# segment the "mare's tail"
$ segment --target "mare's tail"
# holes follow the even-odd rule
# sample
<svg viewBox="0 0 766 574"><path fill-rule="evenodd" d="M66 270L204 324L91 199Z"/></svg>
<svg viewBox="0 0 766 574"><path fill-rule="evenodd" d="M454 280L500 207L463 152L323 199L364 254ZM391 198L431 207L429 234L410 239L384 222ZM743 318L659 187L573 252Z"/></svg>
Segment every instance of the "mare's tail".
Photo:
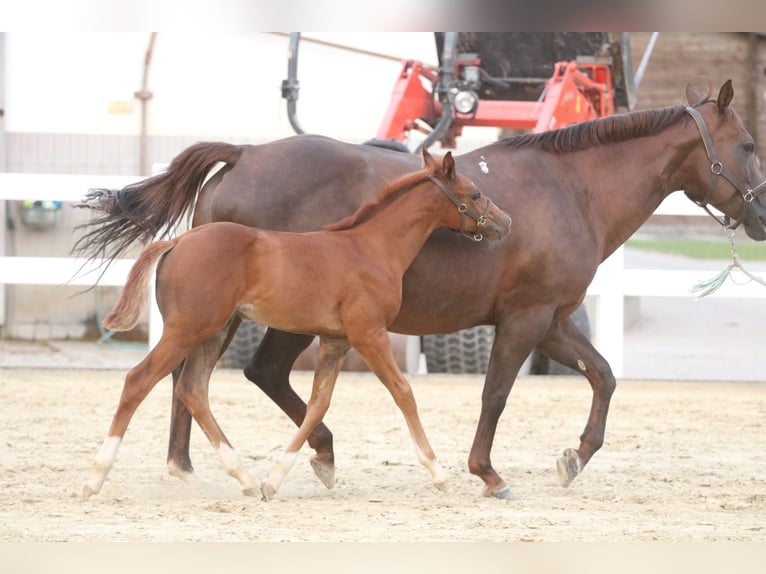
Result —
<svg viewBox="0 0 766 574"><path fill-rule="evenodd" d="M241 154L241 147L226 143L210 143L202 142L191 146L179 154L171 163L165 172L130 185L120 190L90 189L80 206L103 213L90 222L77 227L90 230L75 243L74 251L88 255L91 260L99 257L113 260L134 242L144 242L154 240L162 231L169 232L191 208L199 189L211 168L219 162L224 162L234 166Z"/></svg>
<svg viewBox="0 0 766 574"><path fill-rule="evenodd" d="M108 330L125 331L135 327L148 300L148 285L155 266L159 258L175 246L177 239L153 242L144 249L131 269L126 283L119 300L112 311L104 319L102 323Z"/></svg>

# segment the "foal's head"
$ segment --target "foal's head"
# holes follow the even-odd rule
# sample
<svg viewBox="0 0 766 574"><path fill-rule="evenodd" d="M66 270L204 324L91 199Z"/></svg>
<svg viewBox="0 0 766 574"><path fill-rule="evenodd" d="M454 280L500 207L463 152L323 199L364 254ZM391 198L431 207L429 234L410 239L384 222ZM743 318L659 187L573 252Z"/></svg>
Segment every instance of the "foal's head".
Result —
<svg viewBox="0 0 766 574"><path fill-rule="evenodd" d="M457 173L454 159L450 151L441 159L435 158L423 147L423 166L428 172L428 180L439 188L455 208L448 218L446 225L479 242L485 236L491 239L504 239L510 233L511 217L496 206L477 187L469 178Z"/></svg>

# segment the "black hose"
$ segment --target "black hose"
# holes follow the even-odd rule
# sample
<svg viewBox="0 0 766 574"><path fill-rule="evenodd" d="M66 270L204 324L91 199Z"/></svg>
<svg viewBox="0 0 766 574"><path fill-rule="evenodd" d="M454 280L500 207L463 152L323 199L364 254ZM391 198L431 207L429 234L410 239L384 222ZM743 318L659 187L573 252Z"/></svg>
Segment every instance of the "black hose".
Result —
<svg viewBox="0 0 766 574"><path fill-rule="evenodd" d="M444 135L444 134L450 127L452 123L453 104L449 92L455 81L454 74L454 63L458 36L458 32L448 32L444 34L444 43L442 49L442 53L441 64L439 74L439 83L437 88L439 99L442 104L442 112L440 117L432 131L421 143L416 149L416 153L429 147Z"/></svg>
<svg viewBox="0 0 766 574"><path fill-rule="evenodd" d="M297 78L298 56L298 51L300 39L300 33L292 32L289 35L288 62L288 76L282 83L282 97L287 100L287 105L288 119L293 129L297 134L301 134L305 133L297 119L297 102L299 95L299 82Z"/></svg>

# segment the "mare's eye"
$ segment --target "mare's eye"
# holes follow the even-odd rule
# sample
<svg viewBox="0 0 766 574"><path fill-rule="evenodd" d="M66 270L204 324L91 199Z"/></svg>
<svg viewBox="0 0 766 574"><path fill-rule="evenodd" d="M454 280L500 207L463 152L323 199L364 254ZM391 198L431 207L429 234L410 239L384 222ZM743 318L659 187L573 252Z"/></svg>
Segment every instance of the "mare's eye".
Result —
<svg viewBox="0 0 766 574"><path fill-rule="evenodd" d="M471 200L474 202L478 201L481 197L481 193L480 192L476 192L471 196Z"/></svg>
<svg viewBox="0 0 766 574"><path fill-rule="evenodd" d="M755 150L755 145L753 142L749 142L742 145L745 152L749 154L753 154Z"/></svg>

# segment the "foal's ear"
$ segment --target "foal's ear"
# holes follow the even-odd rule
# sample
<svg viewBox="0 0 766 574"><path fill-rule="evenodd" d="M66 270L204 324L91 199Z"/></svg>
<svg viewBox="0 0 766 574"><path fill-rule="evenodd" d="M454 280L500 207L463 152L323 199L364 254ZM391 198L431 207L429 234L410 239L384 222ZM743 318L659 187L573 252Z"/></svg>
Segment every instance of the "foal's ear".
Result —
<svg viewBox="0 0 766 574"><path fill-rule="evenodd" d="M686 95L687 101L690 106L694 106L700 103L706 99L706 95L701 92L697 87L691 84L687 84L686 91Z"/></svg>
<svg viewBox="0 0 766 574"><path fill-rule="evenodd" d="M724 112L728 107L733 97L733 90L731 78L724 83L719 92L717 100L717 106L720 113Z"/></svg>
<svg viewBox="0 0 766 574"><path fill-rule="evenodd" d="M454 159L451 152L447 152L442 161L442 169L445 177L448 181L455 180L457 177L456 169Z"/></svg>

